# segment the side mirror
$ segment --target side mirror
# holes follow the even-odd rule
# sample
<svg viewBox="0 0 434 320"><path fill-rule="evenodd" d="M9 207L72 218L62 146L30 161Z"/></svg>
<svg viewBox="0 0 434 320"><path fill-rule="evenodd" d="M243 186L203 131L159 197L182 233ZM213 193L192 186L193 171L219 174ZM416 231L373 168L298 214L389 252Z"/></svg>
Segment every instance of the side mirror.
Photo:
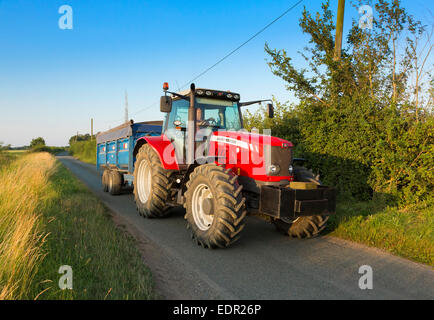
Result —
<svg viewBox="0 0 434 320"><path fill-rule="evenodd" d="M172 109L172 98L168 96L161 96L160 103L160 111L164 113L170 113Z"/></svg>
<svg viewBox="0 0 434 320"><path fill-rule="evenodd" d="M273 117L274 119L274 108L273 104L269 103L271 104L267 104L267 112L268 118L272 119Z"/></svg>

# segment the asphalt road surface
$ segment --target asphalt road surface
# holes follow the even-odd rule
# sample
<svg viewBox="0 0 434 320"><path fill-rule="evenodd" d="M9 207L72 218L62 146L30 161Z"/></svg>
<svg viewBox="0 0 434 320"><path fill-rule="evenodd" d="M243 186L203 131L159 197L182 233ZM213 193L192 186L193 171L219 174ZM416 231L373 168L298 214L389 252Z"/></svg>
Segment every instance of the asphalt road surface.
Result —
<svg viewBox="0 0 434 320"><path fill-rule="evenodd" d="M114 214L114 220L125 227L138 240L138 244L143 253L145 262L151 269L156 280L157 288L166 299L430 299L434 299L434 271L431 267L413 262L378 250L328 236L305 240L294 240L277 233L273 225L249 216L241 239L230 248L214 250L204 249L194 244L186 227L182 209L175 209L167 219L145 219L138 215L132 194L128 193L118 196L112 196L102 191L99 174L94 166L80 162L69 156L59 156L58 159L92 191ZM360 290L359 285L359 268L365 264L373 268L373 289Z"/></svg>

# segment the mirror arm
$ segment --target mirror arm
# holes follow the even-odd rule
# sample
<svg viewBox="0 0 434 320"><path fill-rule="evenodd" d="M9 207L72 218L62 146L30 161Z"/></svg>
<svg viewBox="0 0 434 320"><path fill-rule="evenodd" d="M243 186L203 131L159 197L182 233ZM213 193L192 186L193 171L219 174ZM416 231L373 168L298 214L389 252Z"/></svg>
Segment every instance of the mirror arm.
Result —
<svg viewBox="0 0 434 320"><path fill-rule="evenodd" d="M263 102L274 102L270 99L265 99L267 100L258 100L254 101L246 102L239 103L239 105L240 107L247 106L254 104L255 104Z"/></svg>
<svg viewBox="0 0 434 320"><path fill-rule="evenodd" d="M185 100L190 101L190 97L186 96L176 93L168 91L164 91L167 93L169 93L177 97L181 98Z"/></svg>

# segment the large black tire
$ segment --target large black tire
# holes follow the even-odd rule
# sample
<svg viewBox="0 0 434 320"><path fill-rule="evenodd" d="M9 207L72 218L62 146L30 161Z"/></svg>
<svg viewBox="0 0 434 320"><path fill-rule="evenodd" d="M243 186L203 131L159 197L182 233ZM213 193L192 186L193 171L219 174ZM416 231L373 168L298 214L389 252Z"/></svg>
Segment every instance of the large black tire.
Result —
<svg viewBox="0 0 434 320"><path fill-rule="evenodd" d="M295 181L304 182L312 182L321 185L322 183L319 178L319 175L315 176L312 171L304 167L300 167L296 166L294 168L294 173Z"/></svg>
<svg viewBox="0 0 434 320"><path fill-rule="evenodd" d="M112 195L118 195L121 193L122 189L123 181L123 177L121 173L115 170L110 170L108 174L107 173L108 181L108 192Z"/></svg>
<svg viewBox="0 0 434 320"><path fill-rule="evenodd" d="M188 183L187 181L186 201L184 205L186 212L187 228L191 229L193 239L197 244L207 248L225 248L237 241L245 225L245 218L247 213L245 205L245 199L242 195L242 186L238 185L237 176L229 169L225 170L222 166L218 166L214 164L199 165L191 174ZM199 220L198 215L205 217L205 220ZM206 193L206 197L197 196L199 192L202 195ZM200 214L206 210L207 214ZM205 198L204 202L199 200ZM197 207L200 202L200 209ZM207 209L203 209L206 205Z"/></svg>
<svg viewBox="0 0 434 320"><path fill-rule="evenodd" d="M108 192L108 176L110 171L106 169L103 172L101 180L102 186L104 192Z"/></svg>
<svg viewBox="0 0 434 320"><path fill-rule="evenodd" d="M307 238L311 238L317 236L326 228L326 224L329 217L327 216L318 215L314 216L308 216L300 217L294 220L288 220L276 219L273 221L278 231L279 231L291 237L300 239ZM309 170L303 167L295 167L294 170L295 181L306 182L313 182L321 186L321 182L318 176L316 176Z"/></svg>
<svg viewBox="0 0 434 320"><path fill-rule="evenodd" d="M137 209L141 215L147 218L161 218L167 215L169 207L167 204L168 200L170 200L171 191L171 187L173 183L173 171L164 169L156 152L147 143L140 148L136 158L134 174L134 193ZM144 179L145 175L150 178L148 179ZM150 170L145 172L140 170ZM142 190L145 188L146 192Z"/></svg>

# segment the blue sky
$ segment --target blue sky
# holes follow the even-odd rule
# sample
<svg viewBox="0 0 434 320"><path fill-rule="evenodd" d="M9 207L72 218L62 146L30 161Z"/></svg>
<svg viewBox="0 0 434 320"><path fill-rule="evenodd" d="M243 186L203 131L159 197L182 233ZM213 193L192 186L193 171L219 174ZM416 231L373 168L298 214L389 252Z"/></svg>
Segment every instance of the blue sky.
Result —
<svg viewBox="0 0 434 320"><path fill-rule="evenodd" d="M128 90L130 115L135 121L162 119L157 101L162 92L162 83L168 80L173 90L189 81L289 8L296 0L241 1L237 0L206 1L82 0L0 0L0 141L17 146L29 144L32 138L42 136L49 145L66 145L69 138L77 132L85 133L90 131L90 118L94 118L96 133L113 127L123 122L124 92ZM287 15L213 70L196 81L196 86L240 92L243 100L275 97L281 101L293 100L293 93L286 91L284 82L271 74L265 60L264 43L268 42L272 48L285 48L301 67L303 62L297 53L307 44L307 38L300 30L298 23L304 4L312 13L320 10L321 1L305 1ZM408 0L402 2L411 14L426 23L432 23L434 8L432 1ZM69 4L73 10L73 30L62 30L58 28L59 6ZM347 0L345 28L350 27L352 18L358 19L358 11ZM333 0L332 7L336 11L337 0Z"/></svg>

